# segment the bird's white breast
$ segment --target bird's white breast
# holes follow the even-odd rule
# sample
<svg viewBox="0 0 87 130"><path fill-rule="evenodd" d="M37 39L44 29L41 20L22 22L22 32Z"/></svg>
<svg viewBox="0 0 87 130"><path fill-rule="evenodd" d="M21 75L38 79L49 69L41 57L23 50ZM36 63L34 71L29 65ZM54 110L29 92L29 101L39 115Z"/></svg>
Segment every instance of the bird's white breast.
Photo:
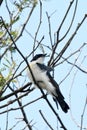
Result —
<svg viewBox="0 0 87 130"><path fill-rule="evenodd" d="M37 65L36 63L32 62L30 62L29 65L33 75L36 81L41 81L45 79L43 78L47 78L46 75L46 71L41 70ZM29 69L29 67L27 72L28 72L29 79L34 83L31 73Z"/></svg>
<svg viewBox="0 0 87 130"><path fill-rule="evenodd" d="M54 91L54 87L53 86L49 81L49 79L47 75L46 76L46 71L41 70L37 65L35 62L30 62L29 65L31 69L33 75L35 79L35 82L36 80L39 85L39 87L42 87L40 88L45 89L50 93ZM28 76L32 83L34 83L31 73L29 70L29 67L27 71L28 75Z"/></svg>

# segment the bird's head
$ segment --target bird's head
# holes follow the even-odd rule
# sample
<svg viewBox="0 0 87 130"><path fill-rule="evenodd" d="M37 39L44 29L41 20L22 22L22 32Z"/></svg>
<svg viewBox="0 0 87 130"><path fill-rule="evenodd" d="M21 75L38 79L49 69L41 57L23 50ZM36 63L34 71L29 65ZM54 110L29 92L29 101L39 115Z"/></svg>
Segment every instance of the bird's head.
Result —
<svg viewBox="0 0 87 130"><path fill-rule="evenodd" d="M35 55L31 61L32 63L33 61L37 63L41 63L42 64L43 63L45 58L47 54L39 54Z"/></svg>

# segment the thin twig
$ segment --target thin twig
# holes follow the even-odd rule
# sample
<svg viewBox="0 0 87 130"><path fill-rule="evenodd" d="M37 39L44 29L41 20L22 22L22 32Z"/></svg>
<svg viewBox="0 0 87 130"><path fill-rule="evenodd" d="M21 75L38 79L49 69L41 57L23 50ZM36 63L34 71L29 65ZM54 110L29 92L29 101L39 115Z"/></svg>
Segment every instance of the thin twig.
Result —
<svg viewBox="0 0 87 130"><path fill-rule="evenodd" d="M64 33L64 37L63 35L61 39L59 39L59 43L60 42L66 37L70 30L73 24L75 17L77 8L78 2L78 0L76 0L75 8L74 11L72 19L70 25L67 30L65 34ZM74 1L72 2L71 3L70 8L71 6ZM68 11L69 11L69 10L68 9ZM65 18L66 20L66 17ZM62 27L62 26L61 25L61 27Z"/></svg>
<svg viewBox="0 0 87 130"><path fill-rule="evenodd" d="M74 82L75 78L77 74L78 70L76 70L74 74L72 82L69 93L69 100L70 108L72 108L71 105L71 94ZM70 114L72 119L77 126L77 127L81 127L80 126L74 117L72 111L72 109L70 109ZM83 59L80 64L81 67L82 62L83 64L84 59Z"/></svg>
<svg viewBox="0 0 87 130"><path fill-rule="evenodd" d="M54 65L58 62L66 50L69 46L73 39L77 33L81 26L84 22L87 17L86 13L82 20L77 26L74 32L69 39L61 51L58 55L54 60ZM51 64L52 64L52 63L51 62Z"/></svg>
<svg viewBox="0 0 87 130"><path fill-rule="evenodd" d="M40 18L39 22L35 35L34 39L33 50L34 50L35 50L35 44L37 40L36 41L37 37L37 36L39 32L41 26L42 20L42 2L39 0L40 2ZM33 56L34 55L34 51L33 52Z"/></svg>
<svg viewBox="0 0 87 130"><path fill-rule="evenodd" d="M29 129L30 130L32 130L32 128L28 121L26 114L22 106L22 104L20 100L19 101L18 97L16 93L15 95L18 100L17 100L20 107L21 113L22 111L23 119L26 123L26 124Z"/></svg>
<svg viewBox="0 0 87 130"><path fill-rule="evenodd" d="M59 33L62 27L63 23L64 23L69 12L71 8L74 1L75 0L72 0L72 2L71 0L68 8L65 14L65 16L64 16L62 21L59 27L58 26L57 35L57 43L59 40Z"/></svg>
<svg viewBox="0 0 87 130"><path fill-rule="evenodd" d="M28 121L26 114L22 106L22 103L19 99L17 94L16 93L14 94L17 99L17 101L18 103L23 116L23 119L27 126L29 130L32 130L32 128L29 122ZM13 91L14 93L14 90L9 86L12 92Z"/></svg>
<svg viewBox="0 0 87 130"><path fill-rule="evenodd" d="M34 4L33 7L31 9L31 11L30 11L28 16L25 22L22 27L21 31L19 35L15 40L15 42L21 37L27 24L28 23L31 16L34 10L35 6Z"/></svg>
<svg viewBox="0 0 87 130"><path fill-rule="evenodd" d="M48 14L48 12L46 12L47 18L48 18L49 30L49 34L51 46L53 48L52 36L51 27L50 18L51 18Z"/></svg>
<svg viewBox="0 0 87 130"><path fill-rule="evenodd" d="M81 116L81 125L80 130L84 129L83 128L83 122L84 114L86 109L87 103L87 96L86 98L83 110L83 112Z"/></svg>
<svg viewBox="0 0 87 130"><path fill-rule="evenodd" d="M29 85L33 84L31 83L27 83L27 84L20 88L11 93L6 95L7 96L0 97L0 101L2 101L6 99L7 99L12 96L16 93L20 93L21 92L28 87L29 89ZM34 88L30 89L30 92L34 90L32 89Z"/></svg>
<svg viewBox="0 0 87 130"><path fill-rule="evenodd" d="M44 116L41 110L39 110L40 114L47 125L48 125L51 130L54 130L50 124L49 124L47 120Z"/></svg>
<svg viewBox="0 0 87 130"><path fill-rule="evenodd" d="M59 40L59 33L64 22L70 10L70 8L71 8L74 1L75 0L72 0L70 3L69 7L68 8L62 21L58 29L57 30L57 39L55 44L54 44L52 53L50 59L48 63L48 66L52 65L54 61L52 61L53 58L58 45L60 41ZM51 64L51 62L52 62L52 63ZM54 64L55 64L55 63L54 62ZM53 64L53 66L54 66L54 65Z"/></svg>
<svg viewBox="0 0 87 130"><path fill-rule="evenodd" d="M46 96L41 88L39 88L41 92L42 93L45 100L55 115L59 121L61 125L61 129L62 128L65 130L67 130L62 121L58 114L53 107L47 98L47 96Z"/></svg>
<svg viewBox="0 0 87 130"><path fill-rule="evenodd" d="M8 130L8 107L7 105L7 109L6 118L6 130Z"/></svg>
<svg viewBox="0 0 87 130"><path fill-rule="evenodd" d="M30 101L30 102L23 105L21 106L24 108L29 105L36 102L44 97L42 96L40 96L40 97L34 100ZM16 99L12 100L11 100L6 104L1 106L0 109L10 105L14 103L14 102L18 100ZM8 111L15 111L21 108L17 107L16 108L12 108L8 109ZM28 92L24 94L23 95L18 97L18 99L24 98L23 97L28 95L29 92ZM5 111L0 112L0 114L6 113L7 111L7 110L3 110Z"/></svg>

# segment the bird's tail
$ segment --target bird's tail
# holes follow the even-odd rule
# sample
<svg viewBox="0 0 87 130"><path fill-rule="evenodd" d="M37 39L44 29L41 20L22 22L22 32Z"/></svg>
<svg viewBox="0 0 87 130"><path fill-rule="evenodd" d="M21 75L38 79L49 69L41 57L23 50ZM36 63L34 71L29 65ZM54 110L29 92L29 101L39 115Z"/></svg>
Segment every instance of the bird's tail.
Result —
<svg viewBox="0 0 87 130"><path fill-rule="evenodd" d="M63 98L57 97L56 98L56 99L58 102L60 106L65 113L67 113L69 108L68 104L65 102Z"/></svg>
<svg viewBox="0 0 87 130"><path fill-rule="evenodd" d="M58 102L60 106L65 113L67 113L69 108L68 104L64 101L64 98L59 88L59 85L57 83L50 74L51 73L47 73L47 74L49 78L51 83L54 87L55 88L53 92L52 90L53 99L55 102L58 108Z"/></svg>

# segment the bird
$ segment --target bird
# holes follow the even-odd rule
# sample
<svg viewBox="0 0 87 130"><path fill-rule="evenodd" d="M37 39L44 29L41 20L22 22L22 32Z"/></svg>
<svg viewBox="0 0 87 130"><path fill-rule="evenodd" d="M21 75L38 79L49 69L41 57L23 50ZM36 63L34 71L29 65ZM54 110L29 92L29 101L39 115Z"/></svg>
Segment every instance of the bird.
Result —
<svg viewBox="0 0 87 130"><path fill-rule="evenodd" d="M36 54L33 58L29 63L30 71L28 67L27 73L30 80L38 89L38 85L41 89L43 89L47 90L48 93L52 95L53 99L55 102L57 106L58 109L58 104L59 104L61 108L63 111L63 112L67 113L69 109L69 105L65 102L64 97L61 92L58 84L54 79L50 72L53 71L53 68L44 64L45 56L46 58L47 54ZM35 80L37 83L38 84L35 84ZM32 75L31 73L32 71ZM34 80L33 78L34 76Z"/></svg>

